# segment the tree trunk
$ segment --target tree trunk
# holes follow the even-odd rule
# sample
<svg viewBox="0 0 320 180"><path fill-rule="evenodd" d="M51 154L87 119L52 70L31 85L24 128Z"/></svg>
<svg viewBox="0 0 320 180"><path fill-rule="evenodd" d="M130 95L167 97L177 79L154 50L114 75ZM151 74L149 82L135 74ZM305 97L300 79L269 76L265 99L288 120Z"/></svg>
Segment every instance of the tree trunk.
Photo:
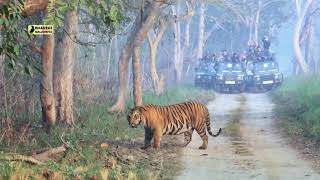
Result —
<svg viewBox="0 0 320 180"><path fill-rule="evenodd" d="M187 55L186 54L187 51L190 46L190 29L192 18L193 15L192 16L188 16L185 27L185 30L184 43L183 47L181 51L181 56L183 62ZM190 1L189 3L187 0L186 4L187 3L188 14L193 14L194 3L194 1ZM190 64L189 63L186 71L185 76L187 78L190 67Z"/></svg>
<svg viewBox="0 0 320 180"><path fill-rule="evenodd" d="M218 25L216 24L214 25L212 25L210 29L208 29L210 30L206 32L204 38L204 42L208 42L206 41L211 37L213 33L218 27ZM189 57L193 58L196 58L197 54L198 50L197 52L198 49L195 48L192 52L191 54L193 54Z"/></svg>
<svg viewBox="0 0 320 180"><path fill-rule="evenodd" d="M311 36L310 31L311 24L310 17L308 17L308 19L307 17L305 21L306 25L305 28L306 28L303 33L304 33L306 37L305 36L306 40L305 38L304 54L304 57L307 64L311 63L310 62L310 34Z"/></svg>
<svg viewBox="0 0 320 180"><path fill-rule="evenodd" d="M175 78L176 82L179 82L182 78L182 76L183 62L181 62L182 58L181 57L181 36L180 21L175 21L174 26L174 40L175 44L174 53L174 62ZM172 6L172 9L173 15L178 16L179 16L180 10L180 4L177 4L177 7Z"/></svg>
<svg viewBox="0 0 320 180"><path fill-rule="evenodd" d="M203 57L204 40L205 32L205 2L206 1L202 0L200 2L199 24L199 29L198 42L197 61Z"/></svg>
<svg viewBox="0 0 320 180"><path fill-rule="evenodd" d="M48 131L51 126L55 124L56 120L55 106L55 102L53 92L53 54L55 42L54 41L54 36L53 34L51 35L44 35L44 42L43 42L41 55L42 59L42 77L40 87L41 104L42 108L42 117L44 125L47 129Z"/></svg>
<svg viewBox="0 0 320 180"><path fill-rule="evenodd" d="M157 49L160 42L164 34L167 27L167 25L165 22L161 22L162 24L158 33L155 35L151 35L152 33L151 31L148 35L148 40L150 56L150 70L153 88L155 94L158 95L162 94L164 89L164 77L162 74L159 80L159 77L157 71L156 65Z"/></svg>
<svg viewBox="0 0 320 180"><path fill-rule="evenodd" d="M252 36L253 32L252 34L253 30L253 26L252 19L251 17L249 20L249 33L248 44L252 42Z"/></svg>
<svg viewBox="0 0 320 180"><path fill-rule="evenodd" d="M135 45L133 52L132 60L133 76L133 90L134 102L134 106L141 106L142 104L142 89L141 64L141 46L137 45Z"/></svg>
<svg viewBox="0 0 320 180"><path fill-rule="evenodd" d="M107 84L109 80L110 68L111 60L111 56L112 46L114 38L112 38L111 41L107 47L107 54L108 52L107 59L107 63L106 78L106 82Z"/></svg>
<svg viewBox="0 0 320 180"><path fill-rule="evenodd" d="M132 59L133 77L133 85L134 105L137 106L141 106L142 104L142 94L141 73L141 47L144 41L147 36L150 29L152 28L158 17L160 12L160 7L162 3L160 2L153 1L150 10L148 10L148 14L146 19L143 23L136 36L134 42L134 47Z"/></svg>
<svg viewBox="0 0 320 180"><path fill-rule="evenodd" d="M301 51L300 42L300 35L303 23L304 20L311 3L312 3L313 0L308 0L305 5L301 12L301 8L298 2L296 5L298 6L296 7L297 13L297 21L295 25L293 41L294 45L294 50L296 59L300 67L304 74L307 74L308 72L308 66L305 60Z"/></svg>
<svg viewBox="0 0 320 180"><path fill-rule="evenodd" d="M74 64L76 57L76 44L73 39L75 39L77 34L77 28L78 22L77 11L70 11L66 13L64 27L66 32L63 37L62 44L61 55L56 60L59 65L59 72L56 77L58 81L55 88L56 92L55 91L56 96L57 108L57 119L62 122L64 122L70 125L75 125L73 114L73 74Z"/></svg>
<svg viewBox="0 0 320 180"><path fill-rule="evenodd" d="M254 31L255 29L254 34L254 39L255 43L259 44L258 43L259 29L260 18L261 4L261 0L259 0L258 3L258 8L256 13L256 17L254 25Z"/></svg>
<svg viewBox="0 0 320 180"><path fill-rule="evenodd" d="M308 66L310 67L310 71L313 73L316 73L316 65L315 56L314 56L316 51L315 50L315 49L317 46L315 42L315 35L313 18L311 18L310 21L309 33L308 44Z"/></svg>
<svg viewBox="0 0 320 180"><path fill-rule="evenodd" d="M4 60L5 56L6 55L2 54L0 56L0 109L4 109L4 103L2 103L6 100L4 98L4 94L5 92L4 93L5 80L4 65Z"/></svg>
<svg viewBox="0 0 320 180"><path fill-rule="evenodd" d="M115 35L114 42L114 58L117 59L119 58L119 47L118 38L120 37L116 36ZM112 72L113 76L114 77L115 77L117 72L114 68L113 74Z"/></svg>

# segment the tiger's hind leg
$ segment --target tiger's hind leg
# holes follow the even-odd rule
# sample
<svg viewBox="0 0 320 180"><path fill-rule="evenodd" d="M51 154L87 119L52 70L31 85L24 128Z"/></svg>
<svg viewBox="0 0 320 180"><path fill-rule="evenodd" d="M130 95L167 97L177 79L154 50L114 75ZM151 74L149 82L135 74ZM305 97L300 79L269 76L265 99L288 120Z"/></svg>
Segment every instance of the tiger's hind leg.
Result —
<svg viewBox="0 0 320 180"><path fill-rule="evenodd" d="M191 142L192 138L192 136L194 129L190 129L192 130L189 130L185 132L184 133L184 139L185 143L181 146L185 147Z"/></svg>
<svg viewBox="0 0 320 180"><path fill-rule="evenodd" d="M196 129L197 132L200 136L203 142L203 144L198 148L201 149L207 149L208 141L208 137L206 133L206 128L204 124L202 125L201 125L197 128Z"/></svg>
<svg viewBox="0 0 320 180"><path fill-rule="evenodd" d="M144 147L143 145L142 149L146 149L151 147L151 141L153 137L153 133L152 129L148 128L145 128L145 134Z"/></svg>

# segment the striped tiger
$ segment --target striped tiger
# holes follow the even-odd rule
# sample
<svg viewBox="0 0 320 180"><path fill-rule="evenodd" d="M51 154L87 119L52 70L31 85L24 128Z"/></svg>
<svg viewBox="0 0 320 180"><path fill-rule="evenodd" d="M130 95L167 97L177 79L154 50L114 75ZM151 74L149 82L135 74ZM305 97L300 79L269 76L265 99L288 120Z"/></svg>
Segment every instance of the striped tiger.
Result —
<svg viewBox="0 0 320 180"><path fill-rule="evenodd" d="M210 123L210 117L209 112L206 106L198 102L184 102L186 103L174 104L176 105L162 106L154 105L150 104L142 106L138 106L132 109L129 113L127 118L130 126L136 129L139 124L143 124L145 129L145 144L144 148L147 148L151 146L151 140L154 139L154 148L159 149L160 145L161 135L176 135L184 133L185 143L182 145L185 147L191 142L192 136L194 129L199 134L203 142L199 149L206 149L208 144L208 137L206 131L213 137L217 137L221 133L222 129L220 128L217 134L213 134L211 130Z"/></svg>

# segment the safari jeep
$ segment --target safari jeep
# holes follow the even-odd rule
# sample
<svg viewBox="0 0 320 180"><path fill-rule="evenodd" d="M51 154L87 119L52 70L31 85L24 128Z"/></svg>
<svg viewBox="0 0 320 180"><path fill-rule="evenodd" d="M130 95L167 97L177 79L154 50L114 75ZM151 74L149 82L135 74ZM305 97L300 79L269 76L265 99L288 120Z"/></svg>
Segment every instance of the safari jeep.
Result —
<svg viewBox="0 0 320 180"><path fill-rule="evenodd" d="M216 64L215 68L217 73L216 72L215 85L215 89L219 92L226 90L230 93L233 89L238 91L243 92L245 88L244 78L245 74L245 71L243 67L243 64L239 62L235 63L229 62L220 62Z"/></svg>
<svg viewBox="0 0 320 180"><path fill-rule="evenodd" d="M196 87L211 88L215 87L214 86L214 80L215 74L214 63L209 61L203 61L199 63L199 64L195 69L195 78L194 83Z"/></svg>
<svg viewBox="0 0 320 180"><path fill-rule="evenodd" d="M277 62L273 60L269 60L265 61L248 62L247 67L246 85L249 87L253 87L256 90L270 90L281 85L281 84L283 80L283 74L279 71L279 67Z"/></svg>

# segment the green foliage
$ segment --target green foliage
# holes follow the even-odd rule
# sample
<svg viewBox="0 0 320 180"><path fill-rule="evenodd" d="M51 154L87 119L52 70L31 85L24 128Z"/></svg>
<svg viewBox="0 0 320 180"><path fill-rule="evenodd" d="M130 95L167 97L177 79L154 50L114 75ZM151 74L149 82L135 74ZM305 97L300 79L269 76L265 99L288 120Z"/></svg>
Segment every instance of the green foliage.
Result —
<svg viewBox="0 0 320 180"><path fill-rule="evenodd" d="M30 49L30 41L37 38L29 34L28 34L26 26L31 23L27 16L27 18L22 17L21 13L23 10L23 1L11 1L6 4L4 4L0 10L0 24L4 30L1 34L1 39L0 54L5 54L6 56L7 67L16 72L26 74L32 77L34 69L35 70L39 71L39 61L35 61L40 55L36 56ZM49 0L47 10L47 14L42 21L44 22L37 22L37 25L41 23L54 26L55 31L59 32L63 32L62 30L66 12L74 10L80 12L78 9L79 7L87 13L81 15L90 18L89 22L95 25L98 33L105 34L114 34L116 29L119 28L121 23L126 19L123 14L123 7L115 0L105 0L98 3L91 0L80 0L82 1L74 0L67 1L61 0ZM33 18L31 21L33 21L38 18Z"/></svg>
<svg viewBox="0 0 320 180"><path fill-rule="evenodd" d="M12 1L2 6L0 10L0 17L1 15L0 24L4 30L1 33L1 39L0 54L4 54L6 57L6 61L8 66L12 71L32 76L33 72L32 67L36 65L29 59L33 59L33 55L29 53L25 50L29 48L27 42L30 37L31 36L27 33L26 26L23 22L23 17L20 15L23 10L23 1L18 1L14 2Z"/></svg>
<svg viewBox="0 0 320 180"><path fill-rule="evenodd" d="M283 125L286 127L287 132L294 134L301 134L307 137L319 139L320 140L320 81L319 77L316 76L312 77L296 77L290 78L285 81L284 85L272 94L277 105L276 112L279 115L280 119L284 119Z"/></svg>
<svg viewBox="0 0 320 180"><path fill-rule="evenodd" d="M99 3L94 2L96 1L86 0L81 0L81 6L85 8L81 10L87 12L84 14L89 15L90 22L96 27L96 28L98 32L105 33L109 33L114 34L116 29L120 28L120 26L122 22L126 22L128 20L124 15L123 8L120 3L117 3L120 1L112 0L107 0L99 1Z"/></svg>
<svg viewBox="0 0 320 180"><path fill-rule="evenodd" d="M72 0L73 1L66 1L68 2L61 0L49 0L47 10L47 14L43 21L44 24L47 25L53 25L55 29L56 28L61 27L63 26L64 18L64 14L69 10L76 10L76 1Z"/></svg>

